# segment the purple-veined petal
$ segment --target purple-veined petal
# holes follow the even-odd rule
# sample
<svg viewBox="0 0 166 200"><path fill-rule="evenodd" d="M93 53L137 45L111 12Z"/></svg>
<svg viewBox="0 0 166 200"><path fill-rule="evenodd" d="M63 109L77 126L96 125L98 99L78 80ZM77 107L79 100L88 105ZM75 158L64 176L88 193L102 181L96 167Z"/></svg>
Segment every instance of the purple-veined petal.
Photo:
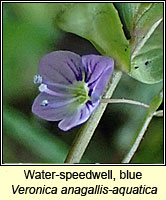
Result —
<svg viewBox="0 0 166 200"><path fill-rule="evenodd" d="M36 98L33 104L32 108L32 112L38 116L46 120L51 121L58 121L70 116L77 110L76 101L78 99L74 98L64 97L54 96L44 93L46 92L41 92ZM41 103L46 100L48 103L49 104L45 106Z"/></svg>
<svg viewBox="0 0 166 200"><path fill-rule="evenodd" d="M106 86L113 71L112 72L112 68L109 68L109 67L105 69L99 79L90 86L88 87L91 89L92 89L91 97L94 102L98 101L99 99L102 95Z"/></svg>
<svg viewBox="0 0 166 200"><path fill-rule="evenodd" d="M106 68L108 68L108 67L112 69L113 72L114 67L114 63L113 59L112 59L109 57L102 56L96 55L85 55L87 56L82 56L82 63L85 68L86 74L86 79L85 81L89 83L90 84L91 84L95 81L98 80L98 79Z"/></svg>
<svg viewBox="0 0 166 200"><path fill-rule="evenodd" d="M67 131L74 127L83 123L88 120L88 117L89 119L91 113L89 113L88 109L85 107L83 108L82 109L77 111L71 116L64 118L63 120L59 122L58 127L63 130L66 131Z"/></svg>
<svg viewBox="0 0 166 200"><path fill-rule="evenodd" d="M39 63L39 73L41 76L44 82L58 83L67 85L73 83L73 81L77 81L82 78L82 70L81 57L78 55L74 53L67 51L56 51L49 53L42 57Z"/></svg>
<svg viewBox="0 0 166 200"><path fill-rule="evenodd" d="M78 125L77 123L79 122L80 115L80 111L76 111L73 115L65 118L59 122L58 126L61 130L66 131L67 131L74 127Z"/></svg>
<svg viewBox="0 0 166 200"><path fill-rule="evenodd" d="M89 101L85 104L87 109L88 109L89 113L91 114L98 106L100 102L100 100L97 101L93 103L91 102L93 101Z"/></svg>
<svg viewBox="0 0 166 200"><path fill-rule="evenodd" d="M84 81L88 82L88 87L89 87L91 92L91 96L94 102L98 101L100 97L103 93L107 83L113 71L114 67L114 60L109 57L94 55L87 55L82 57L82 62L86 72L86 80Z"/></svg>
<svg viewBox="0 0 166 200"><path fill-rule="evenodd" d="M87 103L86 104L82 109L78 110L71 116L65 118L61 121L59 122L58 127L62 130L67 131L74 127L79 125L87 121L92 113L97 107L99 103L98 101L97 103L93 105L93 106Z"/></svg>

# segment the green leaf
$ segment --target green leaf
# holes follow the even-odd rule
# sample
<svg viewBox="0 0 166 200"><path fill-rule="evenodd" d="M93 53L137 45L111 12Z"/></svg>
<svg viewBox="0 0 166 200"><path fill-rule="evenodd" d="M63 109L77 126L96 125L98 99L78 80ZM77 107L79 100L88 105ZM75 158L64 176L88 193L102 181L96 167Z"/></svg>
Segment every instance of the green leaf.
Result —
<svg viewBox="0 0 166 200"><path fill-rule="evenodd" d="M163 17L163 3L116 3L116 6L120 14L121 18L127 29L130 35L131 57L131 64L130 75L134 78L142 82L151 84L156 83L161 81L163 77L163 21L162 23Z"/></svg>
<svg viewBox="0 0 166 200"><path fill-rule="evenodd" d="M117 12L112 3L89 3L79 4L76 3L68 7L67 6L59 8L59 12L56 18L56 24L62 29L68 32L71 32L85 38L91 42L101 54L114 58L116 65L124 71L128 72L130 69L130 50L129 43L125 37L119 17Z"/></svg>
<svg viewBox="0 0 166 200"><path fill-rule="evenodd" d="M132 34L134 29L135 25L142 15L151 7L152 3L115 3L115 5L119 12L121 19L123 23L126 27L130 34Z"/></svg>
<svg viewBox="0 0 166 200"><path fill-rule="evenodd" d="M130 75L140 81L146 83L155 83L160 82L163 78L163 35L162 31L163 25L162 21L158 21L153 25L156 26L154 31L152 32L149 38L149 33L147 33L144 40L140 41L140 42L137 46L133 52L131 62L131 68ZM150 29L149 32L151 31Z"/></svg>

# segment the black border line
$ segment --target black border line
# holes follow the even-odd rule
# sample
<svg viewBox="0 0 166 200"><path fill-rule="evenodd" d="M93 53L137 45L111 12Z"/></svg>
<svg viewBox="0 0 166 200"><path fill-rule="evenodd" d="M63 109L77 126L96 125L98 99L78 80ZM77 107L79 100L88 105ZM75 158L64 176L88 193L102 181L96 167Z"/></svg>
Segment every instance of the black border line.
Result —
<svg viewBox="0 0 166 200"><path fill-rule="evenodd" d="M0 166L4 167L11 166L37 166L46 166L50 167L55 166L77 166L75 167L84 166L92 166L96 167L96 166L100 167L105 166L112 166L110 167L119 166L150 166L154 167L159 166L166 166L165 159L166 159L165 152L166 151L165 144L165 99L165 52L165 1L118 1L1 1L1 159ZM97 3L113 3L117 2L128 3L128 2L133 3L163 3L163 54L164 52L163 61L163 100L164 104L163 119L163 127L164 125L163 134L163 159L163 163L159 164L110 164L66 164L37 164L29 163L23 164L25 163L17 164L3 164L3 129L2 131L3 123L3 76L3 4L6 3Z"/></svg>

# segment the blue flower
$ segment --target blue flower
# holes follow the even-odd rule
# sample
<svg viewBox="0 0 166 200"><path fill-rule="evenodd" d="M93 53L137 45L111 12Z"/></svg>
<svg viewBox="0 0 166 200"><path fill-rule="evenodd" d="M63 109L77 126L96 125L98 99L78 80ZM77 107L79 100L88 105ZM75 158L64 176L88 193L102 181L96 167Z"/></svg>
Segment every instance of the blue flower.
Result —
<svg viewBox="0 0 166 200"><path fill-rule="evenodd" d="M73 52L65 51L55 51L46 55L41 59L39 63L38 74L34 78L34 83L40 83L39 89L40 93L34 101L32 108L32 112L38 116L46 120L51 121L60 121L58 125L60 129L66 131L70 129L87 121L91 114L96 109L99 104L100 100L107 83L113 71L114 67L114 62L112 58L96 55L86 55L81 57Z"/></svg>

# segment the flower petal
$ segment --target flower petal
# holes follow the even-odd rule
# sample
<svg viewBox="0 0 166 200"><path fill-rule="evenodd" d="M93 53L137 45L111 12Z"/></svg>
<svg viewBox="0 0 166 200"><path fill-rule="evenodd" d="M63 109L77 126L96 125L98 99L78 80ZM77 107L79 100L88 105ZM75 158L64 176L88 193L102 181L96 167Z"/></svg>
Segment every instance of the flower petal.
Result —
<svg viewBox="0 0 166 200"><path fill-rule="evenodd" d="M104 91L105 88L110 76L111 76L112 73L114 68L114 62L112 58L103 56L93 55L87 55L82 57L82 62L86 72L86 80L84 81L88 82L88 85L91 91L91 98L93 94L94 102L98 100Z"/></svg>
<svg viewBox="0 0 166 200"><path fill-rule="evenodd" d="M85 55L87 56L82 56L82 63L85 68L85 69L87 76L85 81L89 83L90 84L99 78L102 73L105 69L109 67L110 68L112 69L112 72L114 67L114 62L112 58L103 56L95 55Z"/></svg>
<svg viewBox="0 0 166 200"><path fill-rule="evenodd" d="M81 57L78 55L72 52L66 51L55 51L46 55L42 58L41 59L39 63L39 74L41 75L44 82L48 82L66 84L71 84L82 77L82 72Z"/></svg>
<svg viewBox="0 0 166 200"><path fill-rule="evenodd" d="M58 127L62 130L67 131L74 127L79 125L87 121L89 118L91 114L96 108L98 106L99 102L98 102L92 106L87 103L86 106L85 106L81 109L76 111L73 115L65 118L61 121L59 122Z"/></svg>
<svg viewBox="0 0 166 200"><path fill-rule="evenodd" d="M61 121L59 122L58 127L62 130L67 131L74 127L83 123L90 117L90 114L86 107L82 108L84 109L79 110L76 112L71 116L65 118Z"/></svg>
<svg viewBox="0 0 166 200"><path fill-rule="evenodd" d="M90 86L90 90L92 87L91 99L92 97L93 102L95 102L99 100L103 93L106 86L113 71L112 68L108 68L110 67L106 68L102 74L99 79Z"/></svg>
<svg viewBox="0 0 166 200"><path fill-rule="evenodd" d="M67 131L76 126L77 124L78 126L77 122L78 124L78 120L80 117L80 111L75 112L72 116L70 116L65 118L61 121L59 122L58 126L61 130L66 131Z"/></svg>
<svg viewBox="0 0 166 200"><path fill-rule="evenodd" d="M76 99L72 98L55 96L50 95L43 92L37 96L32 106L32 112L38 116L46 120L53 121L58 121L67 117L71 116L78 108L76 105ZM45 99L48 103L49 104L45 106L41 104L43 103L41 102L45 102Z"/></svg>

